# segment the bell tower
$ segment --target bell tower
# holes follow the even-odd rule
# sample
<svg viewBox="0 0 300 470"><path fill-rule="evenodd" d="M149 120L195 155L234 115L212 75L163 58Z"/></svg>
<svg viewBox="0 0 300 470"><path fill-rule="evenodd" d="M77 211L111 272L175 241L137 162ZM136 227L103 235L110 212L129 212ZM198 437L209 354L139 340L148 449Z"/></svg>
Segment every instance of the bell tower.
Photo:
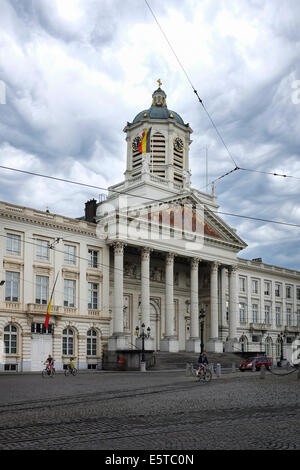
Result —
<svg viewBox="0 0 300 470"><path fill-rule="evenodd" d="M138 181L148 182L159 186L173 190L189 189L190 185L189 154L189 147L191 143L190 136L193 131L187 123L186 125L180 115L174 111L168 109L167 104L167 96L165 92L161 87L162 83L158 80L159 87L152 93L152 102L151 107L138 113L131 123L127 122L124 132L126 133L127 149L127 163L125 175L126 187L130 186ZM143 134L146 130L150 131L150 145L147 153L142 153L140 144Z"/></svg>

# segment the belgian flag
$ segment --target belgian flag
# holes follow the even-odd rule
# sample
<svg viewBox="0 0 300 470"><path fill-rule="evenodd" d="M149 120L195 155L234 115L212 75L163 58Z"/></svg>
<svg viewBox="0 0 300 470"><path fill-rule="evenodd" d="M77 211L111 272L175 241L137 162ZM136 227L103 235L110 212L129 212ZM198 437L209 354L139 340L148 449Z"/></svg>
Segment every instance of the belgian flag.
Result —
<svg viewBox="0 0 300 470"><path fill-rule="evenodd" d="M47 312L44 325L46 329L47 328L48 328L50 316L51 307L53 295L59 272L58 272L56 276L55 282L53 287L50 299L47 310Z"/></svg>
<svg viewBox="0 0 300 470"><path fill-rule="evenodd" d="M151 137L151 127L143 132L141 141L139 143L138 147L138 151L141 153L150 153L151 149L150 141Z"/></svg>

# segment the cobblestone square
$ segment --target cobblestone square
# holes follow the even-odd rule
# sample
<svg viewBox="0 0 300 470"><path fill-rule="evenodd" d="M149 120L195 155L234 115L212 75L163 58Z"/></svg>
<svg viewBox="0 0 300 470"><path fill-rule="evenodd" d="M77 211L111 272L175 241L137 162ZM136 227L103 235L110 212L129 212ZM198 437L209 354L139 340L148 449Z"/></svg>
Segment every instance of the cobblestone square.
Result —
<svg viewBox="0 0 300 470"><path fill-rule="evenodd" d="M267 373L263 381L259 373L251 372L243 373L239 372L216 377L208 384L201 384L193 377L188 377L181 371L113 372L80 373L75 377L66 377L61 373L52 378L43 379L39 374L0 375L0 450L31 449L67 449L71 439L73 450L162 450L241 449L249 450L264 449L300 449L300 381L295 373L283 376L277 376Z"/></svg>

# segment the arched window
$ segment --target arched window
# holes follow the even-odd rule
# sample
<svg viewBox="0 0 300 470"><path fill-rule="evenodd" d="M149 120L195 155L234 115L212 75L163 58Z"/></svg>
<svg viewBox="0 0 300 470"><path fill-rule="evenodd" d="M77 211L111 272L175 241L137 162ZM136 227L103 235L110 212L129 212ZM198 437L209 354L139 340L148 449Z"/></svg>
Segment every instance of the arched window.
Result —
<svg viewBox="0 0 300 470"><path fill-rule="evenodd" d="M17 354L17 335L18 331L16 326L9 324L11 325L7 325L4 329L4 353L7 354Z"/></svg>
<svg viewBox="0 0 300 470"><path fill-rule="evenodd" d="M62 354L65 355L73 356L74 354L74 334L72 329L71 328L67 328L63 330L62 343Z"/></svg>
<svg viewBox="0 0 300 470"><path fill-rule="evenodd" d="M271 337L267 337L265 341L265 352L266 356L272 356L272 339Z"/></svg>
<svg viewBox="0 0 300 470"><path fill-rule="evenodd" d="M97 333L94 329L90 329L87 333L87 355L90 356L96 356L97 354Z"/></svg>
<svg viewBox="0 0 300 470"><path fill-rule="evenodd" d="M241 336L241 337L239 341L241 346L241 351L243 352L247 352L248 348L248 340L246 336L245 335Z"/></svg>
<svg viewBox="0 0 300 470"><path fill-rule="evenodd" d="M280 339L277 339L276 344L276 357L281 357L281 350L282 346L281 341Z"/></svg>

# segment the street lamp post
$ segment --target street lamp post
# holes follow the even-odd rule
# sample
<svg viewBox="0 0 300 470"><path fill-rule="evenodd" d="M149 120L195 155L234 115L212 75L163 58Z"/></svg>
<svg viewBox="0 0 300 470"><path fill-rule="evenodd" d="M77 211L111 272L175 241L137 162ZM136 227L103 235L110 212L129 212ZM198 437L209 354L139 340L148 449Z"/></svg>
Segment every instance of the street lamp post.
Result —
<svg viewBox="0 0 300 470"><path fill-rule="evenodd" d="M199 312L200 328L201 336L201 343L200 345L201 349L201 353L203 352L204 348L204 327L205 311L202 307Z"/></svg>
<svg viewBox="0 0 300 470"><path fill-rule="evenodd" d="M278 340L280 341L281 347L281 351L280 360L278 364L279 365L281 366L282 365L282 361L284 360L283 348L285 335L281 332L282 333L278 334Z"/></svg>
<svg viewBox="0 0 300 470"><path fill-rule="evenodd" d="M150 337L150 332L151 330L149 326L147 329L147 333L145 333L145 325L144 322L141 326L142 329L140 335L139 332L139 328L137 325L136 329L136 333L138 337L142 339L142 354L140 366L140 371L145 372L146 370L145 351L144 343L145 339Z"/></svg>

